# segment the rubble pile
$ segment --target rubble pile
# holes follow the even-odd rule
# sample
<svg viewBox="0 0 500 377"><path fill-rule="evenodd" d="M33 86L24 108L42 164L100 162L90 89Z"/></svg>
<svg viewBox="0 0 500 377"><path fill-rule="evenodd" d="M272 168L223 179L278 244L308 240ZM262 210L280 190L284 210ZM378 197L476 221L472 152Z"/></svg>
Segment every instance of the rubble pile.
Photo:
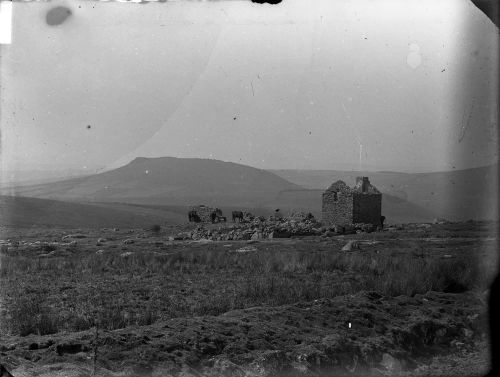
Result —
<svg viewBox="0 0 500 377"><path fill-rule="evenodd" d="M296 212L287 217L278 220L273 217L267 219L256 217L252 220L236 223L229 226L220 226L216 228L211 228L200 225L190 231L181 232L174 236L169 237L169 241L180 240L201 240L205 239L215 241L246 240L254 240L280 238L288 238L296 236L332 236L340 234L350 234L358 232L370 232L376 229L372 224L355 224L347 226L336 226L326 227L321 225L314 217L311 213Z"/></svg>
<svg viewBox="0 0 500 377"><path fill-rule="evenodd" d="M191 231L181 232L170 238L173 240L189 240L210 239L214 241L243 240L255 240L267 238L287 238L293 236L321 235L322 231L319 223L312 219L301 221L289 219L275 220L263 220L256 217L254 220L245 222L237 223L225 227L221 226L211 229L201 226L197 227Z"/></svg>

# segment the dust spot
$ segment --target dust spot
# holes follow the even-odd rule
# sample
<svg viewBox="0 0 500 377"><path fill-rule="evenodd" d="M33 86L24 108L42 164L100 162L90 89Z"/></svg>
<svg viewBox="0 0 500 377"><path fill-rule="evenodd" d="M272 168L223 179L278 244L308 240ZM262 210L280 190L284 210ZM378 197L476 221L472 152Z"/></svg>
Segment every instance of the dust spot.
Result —
<svg viewBox="0 0 500 377"><path fill-rule="evenodd" d="M87 129L91 129L91 125L87 125L86 127Z"/></svg>
<svg viewBox="0 0 500 377"><path fill-rule="evenodd" d="M70 9L66 7L62 6L58 6L51 9L47 12L46 17L46 23L51 26L54 26L59 25L65 22L68 17L71 16L72 13Z"/></svg>
<svg viewBox="0 0 500 377"><path fill-rule="evenodd" d="M282 0L252 0L253 3L264 4L264 3L273 4L277 4L281 3Z"/></svg>

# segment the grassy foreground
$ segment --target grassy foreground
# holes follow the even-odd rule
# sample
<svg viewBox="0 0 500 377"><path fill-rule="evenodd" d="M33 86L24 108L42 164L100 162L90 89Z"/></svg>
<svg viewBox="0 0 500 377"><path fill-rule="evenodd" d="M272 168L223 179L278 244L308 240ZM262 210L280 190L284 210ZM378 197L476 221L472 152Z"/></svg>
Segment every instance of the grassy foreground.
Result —
<svg viewBox="0 0 500 377"><path fill-rule="evenodd" d="M172 318L222 314L228 311L264 305L275 306L357 293L362 290L374 291L387 296L412 296L430 291L457 293L469 291L481 293L486 289L494 274L496 263L492 256L495 248L495 241L484 236L490 234L488 225L469 225L466 230L435 226L431 229L363 234L325 238L267 240L251 244L244 242L166 242L168 232L127 231L113 232L108 230L80 232L76 243L57 242L68 232L58 231L31 233L31 245L21 245L0 256L1 333L24 336L30 334L52 334L62 331L79 331L89 329L98 324L102 329L112 330L134 325L147 325ZM349 252L340 251L343 245L352 238L360 241L360 249Z"/></svg>

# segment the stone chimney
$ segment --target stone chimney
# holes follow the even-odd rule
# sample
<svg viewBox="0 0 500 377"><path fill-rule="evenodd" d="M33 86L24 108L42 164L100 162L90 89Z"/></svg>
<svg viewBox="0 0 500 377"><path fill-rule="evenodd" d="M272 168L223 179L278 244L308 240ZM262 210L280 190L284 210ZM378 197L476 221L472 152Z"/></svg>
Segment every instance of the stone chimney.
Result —
<svg viewBox="0 0 500 377"><path fill-rule="evenodd" d="M355 187L359 188L363 193L368 191L368 189L370 186L370 182L368 177L356 177L356 183Z"/></svg>
<svg viewBox="0 0 500 377"><path fill-rule="evenodd" d="M361 178L363 179L362 186L362 192L367 192L369 187L370 187L370 184L369 179L370 178L366 177Z"/></svg>

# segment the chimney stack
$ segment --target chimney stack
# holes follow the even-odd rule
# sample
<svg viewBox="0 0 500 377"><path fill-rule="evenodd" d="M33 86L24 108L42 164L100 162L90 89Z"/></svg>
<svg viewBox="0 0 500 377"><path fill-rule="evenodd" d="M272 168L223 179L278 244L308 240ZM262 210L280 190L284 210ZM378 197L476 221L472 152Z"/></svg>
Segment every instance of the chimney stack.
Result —
<svg viewBox="0 0 500 377"><path fill-rule="evenodd" d="M368 187L370 186L369 178L367 177L363 177L362 180L363 180L362 185L362 192L366 192L368 191Z"/></svg>

